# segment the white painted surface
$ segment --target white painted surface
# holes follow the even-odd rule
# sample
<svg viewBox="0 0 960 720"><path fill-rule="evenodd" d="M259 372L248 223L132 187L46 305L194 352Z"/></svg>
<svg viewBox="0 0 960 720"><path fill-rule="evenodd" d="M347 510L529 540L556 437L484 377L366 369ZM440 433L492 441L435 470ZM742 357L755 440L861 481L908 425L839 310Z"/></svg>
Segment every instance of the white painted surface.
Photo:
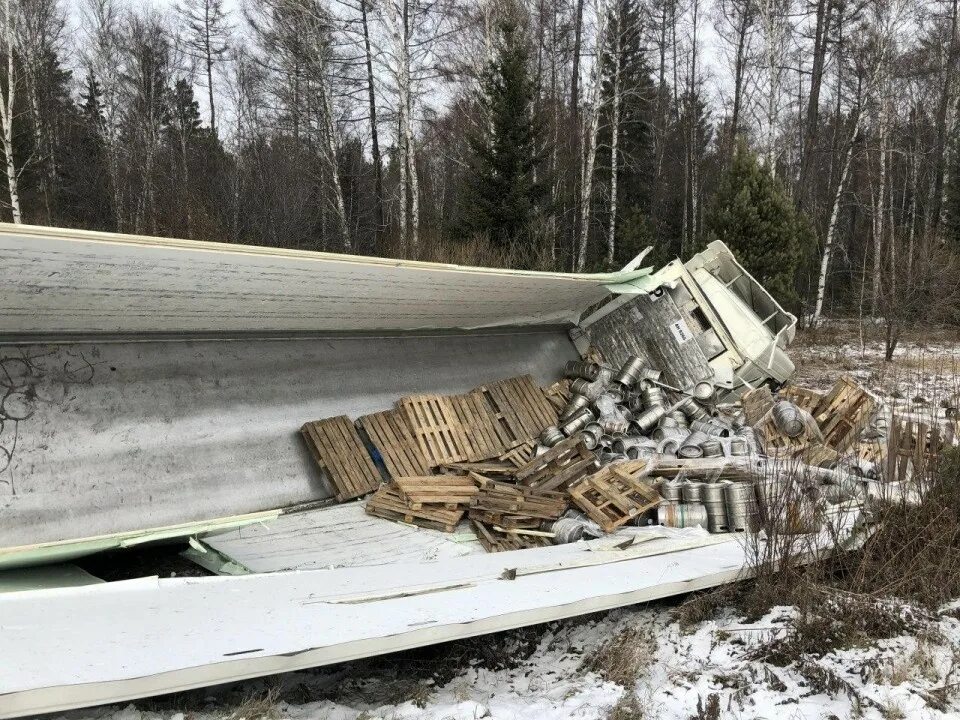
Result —
<svg viewBox="0 0 960 720"><path fill-rule="evenodd" d="M0 597L0 716L13 716L120 700L340 661L585 613L685 592L733 580L746 562L743 548L734 535L725 543L670 553L690 541L664 539L643 543L644 554L659 546L665 554L618 561L614 551L593 552L581 544L411 564L229 577L138 580L84 588L16 593ZM537 569L512 580L502 578L505 569ZM602 558L606 563L550 570L588 559L596 563Z"/></svg>
<svg viewBox="0 0 960 720"><path fill-rule="evenodd" d="M351 331L460 328L575 322L586 307L608 295L605 284L624 281L637 273L585 275L498 270L215 243L156 238L0 223L0 334L74 333Z"/></svg>
<svg viewBox="0 0 960 720"><path fill-rule="evenodd" d="M364 511L365 500L288 514L265 523L238 528L203 538L206 544L257 573L337 567L353 567L415 562L425 562L485 552L473 532L463 525L463 533L455 534L420 528L371 516Z"/></svg>

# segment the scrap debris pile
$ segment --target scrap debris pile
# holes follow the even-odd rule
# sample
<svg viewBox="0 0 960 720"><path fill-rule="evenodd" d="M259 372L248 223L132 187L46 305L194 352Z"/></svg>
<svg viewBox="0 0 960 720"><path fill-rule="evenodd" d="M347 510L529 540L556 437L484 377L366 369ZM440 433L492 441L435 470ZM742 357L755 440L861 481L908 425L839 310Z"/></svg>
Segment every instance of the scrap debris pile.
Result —
<svg viewBox="0 0 960 720"><path fill-rule="evenodd" d="M624 525L702 526L716 533L756 530L775 510L775 493L786 485L803 488L795 498L806 510L789 509L794 532L809 532L815 504L859 501L864 495L864 480L881 476L903 480L911 462L929 449L921 440L927 431L912 432L907 426L877 430L877 400L848 377L841 378L827 395L789 386L776 399L766 386L750 390L738 401L726 402L713 384L703 381L685 393L661 381L661 373L633 355L617 370L592 361L570 361L565 368L565 379L541 390L529 375L498 381L459 395L417 395L400 398L392 410L366 415L353 422L345 416L306 423L301 430L313 457L331 483L340 502L370 494L365 507L370 515L451 533L466 519L488 552L536 547L610 533Z"/></svg>

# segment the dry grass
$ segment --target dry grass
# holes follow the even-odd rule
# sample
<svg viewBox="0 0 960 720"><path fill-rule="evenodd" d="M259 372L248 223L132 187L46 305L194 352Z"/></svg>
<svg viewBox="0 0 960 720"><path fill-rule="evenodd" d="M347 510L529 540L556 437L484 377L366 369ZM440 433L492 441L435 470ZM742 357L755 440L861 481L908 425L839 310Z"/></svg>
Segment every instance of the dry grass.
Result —
<svg viewBox="0 0 960 720"><path fill-rule="evenodd" d="M275 720L280 717L278 702L280 693L278 688L270 688L264 691L253 694L238 704L228 716L228 720Z"/></svg>
<svg viewBox="0 0 960 720"><path fill-rule="evenodd" d="M595 672L608 680L616 683L631 691L637 680L652 664L657 649L656 638L651 629L643 625L632 625L623 630L602 645L590 655L585 658L581 666L582 670Z"/></svg>

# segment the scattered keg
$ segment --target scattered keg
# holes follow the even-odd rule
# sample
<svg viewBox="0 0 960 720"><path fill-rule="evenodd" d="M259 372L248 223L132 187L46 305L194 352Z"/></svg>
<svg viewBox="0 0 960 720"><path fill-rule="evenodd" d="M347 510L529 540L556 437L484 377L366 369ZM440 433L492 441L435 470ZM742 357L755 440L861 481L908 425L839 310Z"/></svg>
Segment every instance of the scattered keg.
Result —
<svg viewBox="0 0 960 720"><path fill-rule="evenodd" d="M567 378L580 378L585 379L591 382L597 380L600 375L601 367L599 364L585 361L567 361L564 373Z"/></svg>
<svg viewBox="0 0 960 720"><path fill-rule="evenodd" d="M685 503L701 503L704 483L695 481L688 481L682 485L681 492L682 501Z"/></svg>
<svg viewBox="0 0 960 720"><path fill-rule="evenodd" d="M658 524L668 527L683 528L708 525L708 517L706 509L703 504L682 503L678 504L672 503L662 503L657 510L657 516Z"/></svg>
<svg viewBox="0 0 960 720"><path fill-rule="evenodd" d="M666 415L658 422L658 427L664 429L675 429L679 427L679 425L675 418L670 415Z"/></svg>
<svg viewBox="0 0 960 720"><path fill-rule="evenodd" d="M593 423L595 419L593 414L589 408L580 408L575 414L568 418L559 426L559 430L568 438L584 428L589 424Z"/></svg>
<svg viewBox="0 0 960 720"><path fill-rule="evenodd" d="M631 355L629 356L611 382L621 385L625 388L631 388L640 377L645 365L645 361L639 357Z"/></svg>
<svg viewBox="0 0 960 720"><path fill-rule="evenodd" d="M577 394L573 394L566 407L560 415L559 419L562 421L570 417L575 413L582 408L589 408L591 401L583 395Z"/></svg>
<svg viewBox="0 0 960 720"><path fill-rule="evenodd" d="M597 458L601 463L606 464L628 460L627 456L620 453L616 453L606 449L602 449L597 454Z"/></svg>
<svg viewBox="0 0 960 720"><path fill-rule="evenodd" d="M630 460L636 460L655 456L658 452L657 446L639 445L628 447L625 453Z"/></svg>
<svg viewBox="0 0 960 720"><path fill-rule="evenodd" d="M600 423L605 433L611 435L625 435L630 424L625 420L613 417L609 417L600 420Z"/></svg>
<svg viewBox="0 0 960 720"><path fill-rule="evenodd" d="M706 434L702 432L694 431L688 435L686 439L681 442L678 451L678 455L683 458L698 458L703 456L703 451L701 445L703 442L710 439Z"/></svg>
<svg viewBox="0 0 960 720"><path fill-rule="evenodd" d="M801 435L804 430L804 422L800 411L798 407L789 401L778 401L774 406L772 411L773 415L773 419L778 429L788 437L795 438Z"/></svg>
<svg viewBox="0 0 960 720"><path fill-rule="evenodd" d="M686 397L675 408L684 413L687 418L691 423L696 420L701 420L709 417L708 412L691 397Z"/></svg>
<svg viewBox="0 0 960 720"><path fill-rule="evenodd" d="M667 501L675 503L679 503L682 498L682 485L678 482L670 480L661 482L659 489L660 495Z"/></svg>
<svg viewBox="0 0 960 720"><path fill-rule="evenodd" d="M722 443L716 439L709 439L711 440L706 440L700 443L700 447L703 452L703 457L710 458L723 457L724 455Z"/></svg>
<svg viewBox="0 0 960 720"><path fill-rule="evenodd" d="M651 385L641 391L641 397L645 407L650 408L663 405L664 403L663 394L660 387Z"/></svg>
<svg viewBox="0 0 960 720"><path fill-rule="evenodd" d="M672 428L656 427L649 436L658 443L664 440L669 439L675 440L678 444L689 436L689 431L678 427Z"/></svg>
<svg viewBox="0 0 960 720"><path fill-rule="evenodd" d="M634 420L633 424L639 432L635 434L641 434L645 435L651 431L665 414L665 408L661 405L657 405L649 408L638 415Z"/></svg>
<svg viewBox="0 0 960 720"><path fill-rule="evenodd" d="M753 483L749 482L731 482L725 486L724 495L728 528L732 531L755 531L759 525L758 510Z"/></svg>
<svg viewBox="0 0 960 720"><path fill-rule="evenodd" d="M676 456L680 446L680 441L674 438L667 438L659 441L657 448L657 453L666 456Z"/></svg>
<svg viewBox="0 0 960 720"><path fill-rule="evenodd" d="M573 379L570 385L570 390L572 395L580 395L588 397L593 393L593 382L582 378Z"/></svg>
<svg viewBox="0 0 960 720"><path fill-rule="evenodd" d="M661 376L661 371L653 368L648 367L643 370L640 377L641 381L652 382L658 382Z"/></svg>
<svg viewBox="0 0 960 720"><path fill-rule="evenodd" d="M692 396L701 402L707 402L713 399L715 392L715 388L713 384L709 382L700 382L695 385L692 392Z"/></svg>
<svg viewBox="0 0 960 720"><path fill-rule="evenodd" d="M552 447L560 442L564 439L564 435L557 426L550 426L543 431L539 437L539 440L541 444L548 447Z"/></svg>
<svg viewBox="0 0 960 720"><path fill-rule="evenodd" d="M731 428L725 424L710 418L705 418L690 421L690 429L694 431L699 431L711 436L722 437L728 437L731 433Z"/></svg>
<svg viewBox="0 0 960 720"><path fill-rule="evenodd" d="M680 410L675 410L669 413L669 417L673 418L677 424L678 427L684 428L689 427L689 422L685 414Z"/></svg>
<svg viewBox="0 0 960 720"><path fill-rule="evenodd" d="M702 490L702 500L707 512L707 520L708 530L712 533L717 533L727 531L726 507L724 493L726 482L720 482L718 483L705 483Z"/></svg>
<svg viewBox="0 0 960 720"><path fill-rule="evenodd" d="M598 447L602 435L602 431L599 426L589 425L580 432L582 441L587 449L592 450Z"/></svg>

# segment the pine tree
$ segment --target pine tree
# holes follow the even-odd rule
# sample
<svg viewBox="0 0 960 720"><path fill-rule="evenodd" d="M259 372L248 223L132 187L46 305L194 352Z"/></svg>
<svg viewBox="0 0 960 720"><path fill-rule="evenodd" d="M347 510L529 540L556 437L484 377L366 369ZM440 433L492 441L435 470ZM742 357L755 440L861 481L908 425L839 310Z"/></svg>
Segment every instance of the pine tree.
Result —
<svg viewBox="0 0 960 720"><path fill-rule="evenodd" d="M806 218L796 210L782 183L757 161L756 157L741 144L737 150L730 168L724 176L705 219L706 228L710 234L726 243L744 266L770 293L782 303L795 304L798 299L793 281L801 260L812 244L812 234Z"/></svg>
<svg viewBox="0 0 960 720"><path fill-rule="evenodd" d="M470 139L472 158L464 210L466 230L483 234L500 247L508 247L529 242L531 225L542 191L542 185L536 180L535 172L543 156L540 140L541 128L532 111L535 91L529 69L529 41L519 24L516 9L505 13L498 23L495 56L484 73L480 101L485 131L475 133Z"/></svg>

